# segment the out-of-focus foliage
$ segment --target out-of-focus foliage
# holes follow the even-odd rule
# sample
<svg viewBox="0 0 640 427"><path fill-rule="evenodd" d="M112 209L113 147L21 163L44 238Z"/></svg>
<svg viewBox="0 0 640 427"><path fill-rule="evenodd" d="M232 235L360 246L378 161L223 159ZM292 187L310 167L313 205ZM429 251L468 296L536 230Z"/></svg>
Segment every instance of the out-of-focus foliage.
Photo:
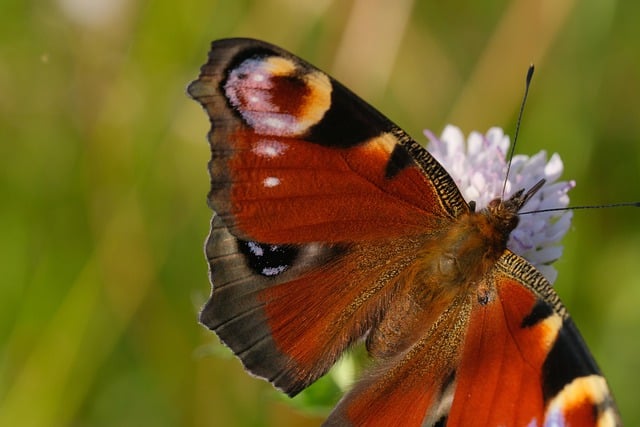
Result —
<svg viewBox="0 0 640 427"><path fill-rule="evenodd" d="M512 130L529 62L537 66L517 151L531 154L543 148L562 155L568 177L579 183L570 195L576 204L640 200L640 3L605 1L381 1L207 1L65 0L32 2L2 0L0 10L0 426L312 426L323 418L313 414L314 402L286 403L268 384L250 377L209 332L196 324L197 311L210 292L202 248L211 212L206 208L208 147L205 138L209 123L198 105L185 96L184 88L197 74L212 39L234 36L258 37L284 46L339 78L420 140L423 127L439 133L446 123L483 132L494 124ZM557 288L610 382L627 425L640 425L637 389L640 379L640 212L634 209L577 211L558 266Z"/></svg>

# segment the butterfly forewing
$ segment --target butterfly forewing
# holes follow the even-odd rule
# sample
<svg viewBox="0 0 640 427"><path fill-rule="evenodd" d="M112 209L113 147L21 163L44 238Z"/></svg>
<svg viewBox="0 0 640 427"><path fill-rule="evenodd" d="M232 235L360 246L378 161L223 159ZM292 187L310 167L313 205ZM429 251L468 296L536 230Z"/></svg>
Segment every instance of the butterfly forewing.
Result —
<svg viewBox="0 0 640 427"><path fill-rule="evenodd" d="M450 177L428 153L381 114L322 72L277 47L251 40L235 39L215 42L199 78L189 86L189 93L205 106L212 123L210 168L212 187L209 198L212 207L237 237L272 243L338 242L379 239L422 233L427 229L438 229L441 221L465 211L467 207Z"/></svg>

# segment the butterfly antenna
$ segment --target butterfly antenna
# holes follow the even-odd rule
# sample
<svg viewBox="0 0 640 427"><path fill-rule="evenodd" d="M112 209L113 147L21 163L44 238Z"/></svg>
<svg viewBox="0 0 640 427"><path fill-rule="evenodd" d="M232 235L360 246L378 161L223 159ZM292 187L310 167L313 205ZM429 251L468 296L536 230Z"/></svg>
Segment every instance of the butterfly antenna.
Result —
<svg viewBox="0 0 640 427"><path fill-rule="evenodd" d="M556 208L552 208L535 210L523 212L519 212L518 215L523 215L537 213L550 212L565 211L572 210L595 209L609 208L630 207L640 207L640 201L636 202L628 202L607 204L595 205L590 205Z"/></svg>
<svg viewBox="0 0 640 427"><path fill-rule="evenodd" d="M530 85L534 71L534 66L535 65L531 64L528 69L526 77L525 92L521 104L516 125L513 143L510 150L508 157L507 169L503 185L502 195L503 200L510 171L511 163L512 158L515 150L516 144L518 137L521 123Z"/></svg>

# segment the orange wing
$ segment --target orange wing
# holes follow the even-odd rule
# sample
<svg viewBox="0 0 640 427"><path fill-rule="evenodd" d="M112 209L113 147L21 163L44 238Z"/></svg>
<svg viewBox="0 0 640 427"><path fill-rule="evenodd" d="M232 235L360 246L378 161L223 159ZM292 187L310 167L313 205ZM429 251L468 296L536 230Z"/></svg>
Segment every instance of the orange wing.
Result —
<svg viewBox="0 0 640 427"><path fill-rule="evenodd" d="M250 240L274 243L343 242L379 239L421 233L426 229L437 229L441 222L469 210L447 172L421 147L381 114L322 72L279 48L255 40L231 39L213 43L209 62L203 66L200 77L189 86L189 93L206 108L212 123L211 141L212 158L209 166L212 186L209 198L211 205L234 235Z"/></svg>

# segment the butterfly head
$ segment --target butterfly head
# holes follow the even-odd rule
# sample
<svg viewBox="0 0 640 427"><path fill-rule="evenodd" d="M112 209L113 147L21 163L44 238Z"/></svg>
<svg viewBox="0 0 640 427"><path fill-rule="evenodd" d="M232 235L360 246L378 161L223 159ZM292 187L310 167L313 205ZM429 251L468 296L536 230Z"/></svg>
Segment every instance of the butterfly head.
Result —
<svg viewBox="0 0 640 427"><path fill-rule="evenodd" d="M546 181L542 179L526 192L522 189L518 191L509 198L505 200L500 198L496 198L490 202L485 211L492 220L496 229L507 237L511 231L515 229L519 221L518 213L521 209L540 189L544 185Z"/></svg>

